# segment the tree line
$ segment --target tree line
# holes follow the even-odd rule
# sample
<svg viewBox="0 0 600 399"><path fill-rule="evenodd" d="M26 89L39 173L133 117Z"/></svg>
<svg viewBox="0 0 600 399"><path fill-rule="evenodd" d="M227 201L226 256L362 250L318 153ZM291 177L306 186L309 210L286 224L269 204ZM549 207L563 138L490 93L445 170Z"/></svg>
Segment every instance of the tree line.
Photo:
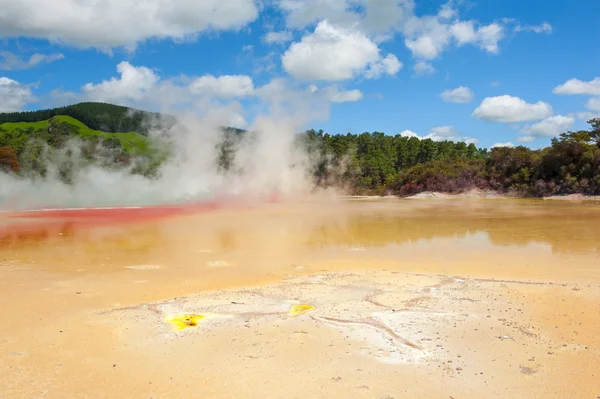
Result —
<svg viewBox="0 0 600 399"><path fill-rule="evenodd" d="M33 111L4 113L0 113L0 124L8 122L38 122L50 119L56 116L64 115L73 117L92 129L107 132L136 132L143 135L148 135L149 131L152 127L149 121L153 123L160 121L164 123L168 121L168 117L155 113L137 110L122 106L98 102L85 102L63 107Z"/></svg>
<svg viewBox="0 0 600 399"><path fill-rule="evenodd" d="M537 151L523 146L494 148L490 150L462 142L423 140L413 137L393 136L378 132L355 134L331 134L321 131L309 130L297 135L297 144L310 156L315 187L342 187L352 194L387 194L404 196L426 191L460 193L474 188L535 197L579 193L589 195L600 195L600 117L589 121L590 129L564 133L552 140L550 146ZM41 161L42 144L59 150L73 135L86 139L81 153L88 160L112 167L124 167L132 164L141 155L125 151L122 140L115 138L85 137L77 126L51 121L48 127L42 129L29 126L0 130L0 172L27 174L33 170L43 175L46 167ZM107 132L131 131L144 132L148 125L145 118L151 114L109 104L97 103L82 103L67 107L31 112L0 114L0 122L35 122L66 114L72 116L90 127ZM237 144L249 132L231 128L223 128L223 137L217 148L216 162L223 172L230 171ZM146 151L143 167L132 168L133 172L153 178L160 174L160 165L166 158L167 150L155 152Z"/></svg>
<svg viewBox="0 0 600 399"><path fill-rule="evenodd" d="M364 133L360 135L330 135L312 130L305 133L304 141L308 148L321 152L321 158L314 171L315 183L322 186L341 184L354 194L388 194L405 196L427 191L453 193L459 193L474 189L492 190L527 197L536 197L571 194L600 195L600 117L589 121L590 129L564 133L552 140L550 146L537 151L523 146L482 149L461 142L422 140L413 137L389 136L379 133Z"/></svg>

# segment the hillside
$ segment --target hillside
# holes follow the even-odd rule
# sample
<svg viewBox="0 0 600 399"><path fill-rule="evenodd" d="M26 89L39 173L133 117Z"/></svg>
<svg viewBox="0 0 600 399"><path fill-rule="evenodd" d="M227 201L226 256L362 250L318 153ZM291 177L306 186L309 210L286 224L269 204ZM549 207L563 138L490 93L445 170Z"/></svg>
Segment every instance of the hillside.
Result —
<svg viewBox="0 0 600 399"><path fill-rule="evenodd" d="M13 170L20 169L27 173L45 175L49 162L57 163L64 162L66 158L74 156L67 144L74 140L80 140L81 158L88 162L100 164L104 166L129 166L133 160L142 160L147 164L153 164L156 168L165 155L165 151L152 147L150 139L134 131L124 132L107 132L91 129L80 121L70 116L59 115L46 120L31 122L9 122L0 124L0 149L4 148L5 157L9 157L8 153L14 154L12 163L20 166L9 168ZM64 154L60 158L57 154ZM147 170L147 166L141 169ZM4 164L10 163L5 160Z"/></svg>
<svg viewBox="0 0 600 399"><path fill-rule="evenodd" d="M64 107L34 111L6 113L0 113L0 124L6 123L33 122L43 122L57 116L69 116L81 122L91 129L107 132L117 133L118 132L136 132L143 135L147 135L149 130L149 126L148 122L158 123L159 121L163 124L171 122L168 116L106 103L90 102L85 102Z"/></svg>
<svg viewBox="0 0 600 399"><path fill-rule="evenodd" d="M13 123L9 122L0 124L0 146L5 146L14 148L17 154L21 154L25 149L27 142L31 139L39 139L50 145L58 147L69 138L76 137L83 139L90 139L97 138L109 142L117 140L124 151L130 154L142 155L148 154L149 148L149 139L142 135L133 131L112 133L91 129L83 123L69 116L60 115L46 120L35 122L21 122Z"/></svg>

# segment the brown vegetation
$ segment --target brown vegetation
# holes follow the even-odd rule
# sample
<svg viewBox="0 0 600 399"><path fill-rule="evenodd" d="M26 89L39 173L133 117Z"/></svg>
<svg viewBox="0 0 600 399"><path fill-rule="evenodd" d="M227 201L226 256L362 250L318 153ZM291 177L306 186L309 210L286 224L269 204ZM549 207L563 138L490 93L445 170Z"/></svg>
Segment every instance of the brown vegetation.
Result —
<svg viewBox="0 0 600 399"><path fill-rule="evenodd" d="M18 172L20 168L16 154L15 150L11 147L0 147L0 171L4 170L7 171Z"/></svg>

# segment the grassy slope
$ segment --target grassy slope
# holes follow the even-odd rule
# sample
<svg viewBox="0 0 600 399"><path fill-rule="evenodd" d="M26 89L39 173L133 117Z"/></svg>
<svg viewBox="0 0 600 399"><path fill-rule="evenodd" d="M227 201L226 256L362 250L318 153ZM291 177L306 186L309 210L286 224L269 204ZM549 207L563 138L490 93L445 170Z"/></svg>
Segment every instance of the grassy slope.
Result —
<svg viewBox="0 0 600 399"><path fill-rule="evenodd" d="M105 139L116 138L126 152L135 155L151 155L150 143L148 138L135 132L119 133L109 133L91 129L81 122L69 116L57 116L48 120L37 122L29 122L5 123L0 125L0 146L4 145L13 146L19 153L23 150L28 140L34 136L48 142L55 133L51 132L52 128L64 135L86 139L97 137Z"/></svg>

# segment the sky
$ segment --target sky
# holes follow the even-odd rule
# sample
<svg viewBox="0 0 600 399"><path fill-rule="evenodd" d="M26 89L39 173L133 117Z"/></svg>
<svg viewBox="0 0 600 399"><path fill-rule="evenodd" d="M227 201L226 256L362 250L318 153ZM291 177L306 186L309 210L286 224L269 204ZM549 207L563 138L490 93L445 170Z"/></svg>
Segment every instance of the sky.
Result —
<svg viewBox="0 0 600 399"><path fill-rule="evenodd" d="M144 0L0 0L0 112L40 109L86 101L103 101L154 111L223 115L228 124L247 129L259 115L292 117L298 120L298 127L320 129L330 133L358 133L375 131L438 140L461 140L475 143L480 147L524 145L534 148L544 147L561 132L588 128L586 121L600 115L600 3L596 0L448 0Z"/></svg>

